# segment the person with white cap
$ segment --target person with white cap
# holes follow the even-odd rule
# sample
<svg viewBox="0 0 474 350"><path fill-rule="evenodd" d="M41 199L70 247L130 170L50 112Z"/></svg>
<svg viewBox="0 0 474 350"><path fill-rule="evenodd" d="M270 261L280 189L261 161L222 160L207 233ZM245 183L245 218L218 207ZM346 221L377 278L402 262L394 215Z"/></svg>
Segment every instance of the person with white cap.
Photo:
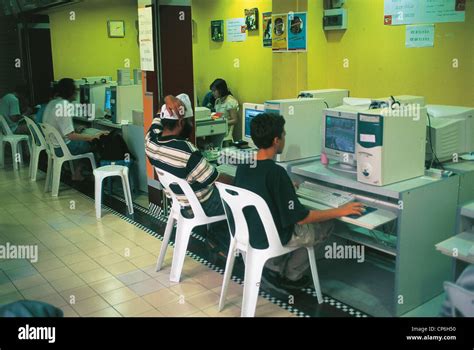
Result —
<svg viewBox="0 0 474 350"><path fill-rule="evenodd" d="M213 184L218 181L230 184L233 183L233 179L223 174L219 174L216 168L209 163L194 144L188 140L193 130L193 125L191 117L193 117L193 110L189 95L181 94L177 96L167 96L159 114L155 118L145 138L146 154L151 164L155 167L187 180L201 204L205 213L210 216L224 215L224 211L218 191ZM219 237L215 237L217 242L222 246L229 240L228 232L218 232ZM175 192L179 201L185 204L189 203L186 197L178 187ZM184 215L192 215L191 209L183 211Z"/></svg>

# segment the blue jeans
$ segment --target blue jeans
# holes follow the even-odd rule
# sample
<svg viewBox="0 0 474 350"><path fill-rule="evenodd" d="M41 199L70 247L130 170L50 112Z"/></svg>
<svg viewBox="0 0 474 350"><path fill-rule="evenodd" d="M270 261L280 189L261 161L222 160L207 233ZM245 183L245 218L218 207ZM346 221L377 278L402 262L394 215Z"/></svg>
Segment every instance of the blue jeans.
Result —
<svg viewBox="0 0 474 350"><path fill-rule="evenodd" d="M72 155L78 155L86 153L91 152L92 148L90 143L86 141L79 141L71 140L67 145L68 148ZM55 148L55 152L58 157L62 157L63 153L61 148Z"/></svg>

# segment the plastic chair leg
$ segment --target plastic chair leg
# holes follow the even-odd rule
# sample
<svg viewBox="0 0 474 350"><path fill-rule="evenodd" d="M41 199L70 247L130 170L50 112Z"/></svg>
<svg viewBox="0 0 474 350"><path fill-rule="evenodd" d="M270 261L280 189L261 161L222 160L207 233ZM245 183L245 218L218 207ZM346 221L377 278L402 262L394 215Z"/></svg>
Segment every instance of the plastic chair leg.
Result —
<svg viewBox="0 0 474 350"><path fill-rule="evenodd" d="M235 249L236 245L236 240L232 238L230 245L227 258L222 288L219 303L219 310L220 312L223 308L225 303L225 299L227 294L228 285L230 281L232 274L233 269L237 250Z"/></svg>
<svg viewBox="0 0 474 350"><path fill-rule="evenodd" d="M38 170L39 162L39 158L40 152L34 150L31 155L30 162L30 177L31 181L36 181Z"/></svg>
<svg viewBox="0 0 474 350"><path fill-rule="evenodd" d="M176 242L173 257L170 275L170 281L173 282L179 283L184 262L191 232L193 227L185 224L178 221L176 236Z"/></svg>
<svg viewBox="0 0 474 350"><path fill-rule="evenodd" d="M59 160L53 162L53 168L52 187L52 195L53 197L57 197L59 192L62 164L63 162Z"/></svg>
<svg viewBox="0 0 474 350"><path fill-rule="evenodd" d="M257 303L260 284L264 263L259 261L259 259L248 259L251 257L247 255L247 263L245 267L244 287L243 296L242 308L241 313L241 317L254 317Z"/></svg>
<svg viewBox="0 0 474 350"><path fill-rule="evenodd" d="M96 177L95 180L95 204L96 214L96 218L99 219L101 218L101 207L102 187L102 183L103 179L100 177Z"/></svg>
<svg viewBox="0 0 474 350"><path fill-rule="evenodd" d="M4 141L2 140L0 140L0 168L4 168Z"/></svg>
<svg viewBox="0 0 474 350"><path fill-rule="evenodd" d="M132 198L131 194L130 185L128 178L128 174L124 174L126 175L122 176L122 185L125 199L127 206L129 215L134 213Z"/></svg>
<svg viewBox="0 0 474 350"><path fill-rule="evenodd" d="M317 268L316 260L313 247L308 247L307 249L308 253L311 271L313 281L315 289L317 296L318 303L321 304L323 303L323 299L320 285L318 273Z"/></svg>
<svg viewBox="0 0 474 350"><path fill-rule="evenodd" d="M156 270L157 272L161 270L162 266L166 253L166 251L168 247L169 241L175 221L171 213L170 213L166 227L163 240L161 247L159 256L157 262Z"/></svg>
<svg viewBox="0 0 474 350"><path fill-rule="evenodd" d="M21 155L20 155L19 151L19 147L21 147L18 142L14 141L9 144L11 144L11 148L14 171L19 169L19 161L21 161ZM19 156L20 158L18 158Z"/></svg>
<svg viewBox="0 0 474 350"><path fill-rule="evenodd" d="M48 155L48 160L46 177L45 182L44 193L49 192L51 184L52 178L53 159Z"/></svg>

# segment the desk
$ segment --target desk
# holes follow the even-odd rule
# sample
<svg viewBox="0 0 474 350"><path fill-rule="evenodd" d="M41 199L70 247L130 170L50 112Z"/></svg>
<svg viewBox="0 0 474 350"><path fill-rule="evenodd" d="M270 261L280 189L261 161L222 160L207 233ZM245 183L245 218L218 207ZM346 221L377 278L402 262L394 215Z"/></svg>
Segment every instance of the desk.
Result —
<svg viewBox="0 0 474 350"><path fill-rule="evenodd" d="M373 265L370 269L359 264L352 264L348 261L338 262L343 271L339 277L339 283L349 285L355 288L364 284L374 303L380 304L377 310L384 310L378 314L369 308L358 307L363 311L376 316L400 316L438 295L443 291L443 282L449 279L451 272L450 261L432 249L435 244L452 236L456 221L456 211L458 200L459 176L442 179L435 179L424 176L385 186L379 187L359 183L355 179L336 173L322 165L318 160L297 164L288 164L284 165L290 173L304 180L392 204L392 210L398 217L392 226L382 230L370 232L363 228L342 223L336 232L339 237L370 248L371 255L365 261ZM369 244L367 237L375 232L393 242L393 247L386 249L378 244ZM356 306L355 300L351 300L351 295L342 291L336 295L332 289L331 295L351 305ZM322 275L331 276L333 261L327 261L320 269ZM378 285L374 278L383 279L384 283ZM346 276L344 276L344 266L348 266ZM366 271L376 271L373 276ZM325 289L324 280L320 285Z"/></svg>
<svg viewBox="0 0 474 350"><path fill-rule="evenodd" d="M474 161L467 161L461 160L456 163L450 163L443 165L446 170L452 171L456 174L458 174L460 178L459 195L459 199L458 204L461 206L474 200Z"/></svg>
<svg viewBox="0 0 474 350"><path fill-rule="evenodd" d="M458 213L458 217L456 231L456 235L436 244L436 249L443 254L452 258L453 269L453 273L450 279L454 282L469 264L474 264L474 251L472 250L474 246L474 201L473 201L460 207Z"/></svg>

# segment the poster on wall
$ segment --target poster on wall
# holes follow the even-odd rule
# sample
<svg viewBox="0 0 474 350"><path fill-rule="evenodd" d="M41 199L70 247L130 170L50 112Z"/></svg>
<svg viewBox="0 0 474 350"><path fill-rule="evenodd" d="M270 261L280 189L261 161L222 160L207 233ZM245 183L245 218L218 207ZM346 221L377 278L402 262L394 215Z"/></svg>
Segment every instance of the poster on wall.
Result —
<svg viewBox="0 0 474 350"><path fill-rule="evenodd" d="M434 23L457 22L465 22L465 8L466 0L385 0L384 7L384 25L404 25L415 24Z"/></svg>
<svg viewBox="0 0 474 350"><path fill-rule="evenodd" d="M272 15L273 34L272 41L272 47L273 51L287 51L288 47L288 35L287 31L288 15L286 14L280 14L276 15Z"/></svg>
<svg viewBox="0 0 474 350"><path fill-rule="evenodd" d="M288 51L306 51L307 47L307 17L306 13L290 13L288 16Z"/></svg>
<svg viewBox="0 0 474 350"><path fill-rule="evenodd" d="M406 47L409 48L432 47L434 47L435 28L433 24L429 25L410 25L406 27Z"/></svg>
<svg viewBox="0 0 474 350"><path fill-rule="evenodd" d="M251 9L245 9L245 11L246 27L248 31L253 31L258 30L258 18L259 20L258 12L258 8L253 8Z"/></svg>
<svg viewBox="0 0 474 350"><path fill-rule="evenodd" d="M227 41L232 42L242 42L246 40L247 33L246 32L246 27L245 18L237 18L235 19L231 19L227 20L226 24L227 30Z"/></svg>
<svg viewBox="0 0 474 350"><path fill-rule="evenodd" d="M263 13L262 19L263 25L262 23L263 29L263 47L272 47L272 13L270 12L266 12L268 13Z"/></svg>
<svg viewBox="0 0 474 350"><path fill-rule="evenodd" d="M140 53L141 69L143 71L154 71L154 57L153 34L153 23L152 10L151 6L146 8L139 8L138 11L139 40Z"/></svg>
<svg viewBox="0 0 474 350"><path fill-rule="evenodd" d="M215 20L211 21L211 40L216 42L220 42L224 41L224 21L222 20Z"/></svg>

